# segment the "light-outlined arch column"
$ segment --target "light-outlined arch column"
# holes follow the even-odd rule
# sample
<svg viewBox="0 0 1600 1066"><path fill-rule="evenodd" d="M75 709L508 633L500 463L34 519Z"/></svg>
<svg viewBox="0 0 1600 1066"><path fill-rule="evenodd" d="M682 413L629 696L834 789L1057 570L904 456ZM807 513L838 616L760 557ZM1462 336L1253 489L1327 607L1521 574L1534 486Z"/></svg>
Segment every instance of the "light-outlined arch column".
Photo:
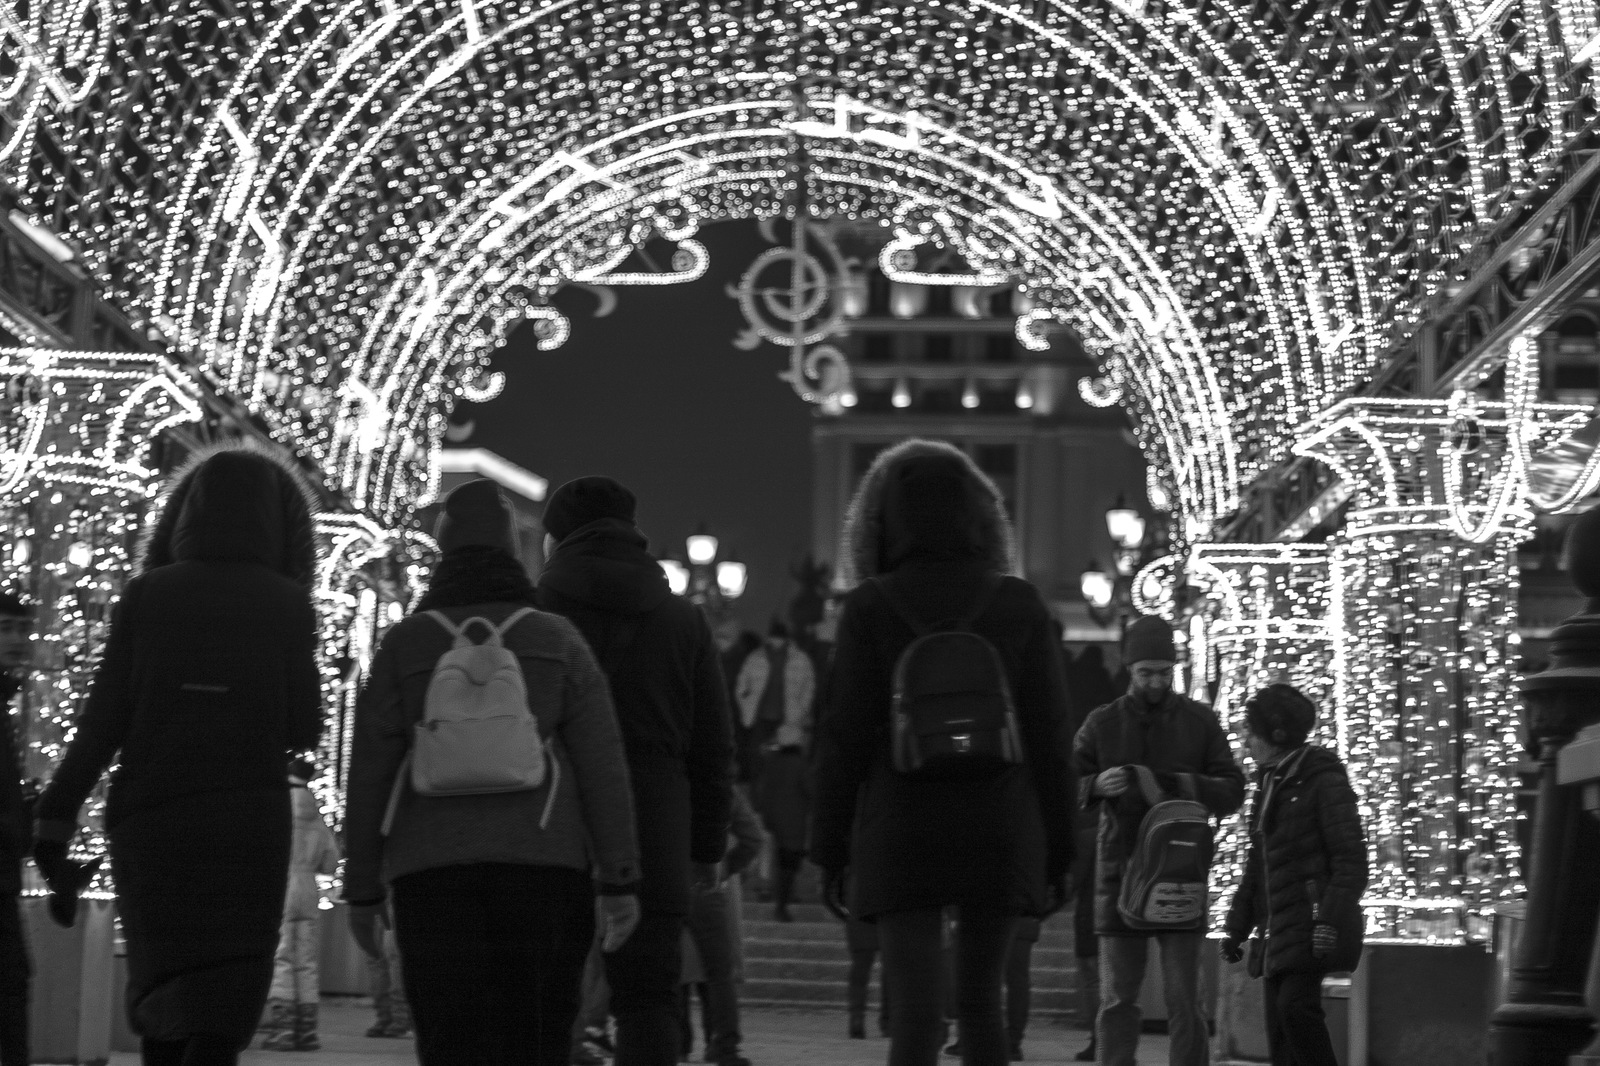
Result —
<svg viewBox="0 0 1600 1066"><path fill-rule="evenodd" d="M1466 395L1447 400L1365 399L1337 403L1306 427L1296 450L1331 465L1354 491L1346 526L1328 542L1334 701L1348 737L1347 758L1361 802L1374 860L1367 901L1386 934L1422 939L1486 939L1491 909L1521 894L1515 802L1519 699L1513 690L1518 652L1516 548L1532 531L1523 475L1528 440L1563 436L1584 417L1567 405L1484 403Z"/></svg>
<svg viewBox="0 0 1600 1066"><path fill-rule="evenodd" d="M1325 544L1212 544L1196 546L1189 555L1186 579L1203 590L1204 598L1188 615L1186 648L1192 673L1191 696L1209 695L1242 765L1245 758L1243 705L1252 693L1273 682L1288 682L1308 694L1323 711L1315 739L1344 755L1349 739L1332 697L1334 679L1327 552ZM1243 868L1248 839L1242 813L1224 821L1217 839L1218 858L1212 865L1211 908L1219 926Z"/></svg>
<svg viewBox="0 0 1600 1066"><path fill-rule="evenodd" d="M13 710L27 776L44 778L60 755L107 634L113 602L130 574L144 516L159 487L160 473L150 448L165 428L199 419L203 408L187 386L169 373L164 359L148 353L75 351L40 348L0 348L0 550L8 554L0 569L37 607L35 661L21 706ZM98 815L97 804L90 804L91 824Z"/></svg>

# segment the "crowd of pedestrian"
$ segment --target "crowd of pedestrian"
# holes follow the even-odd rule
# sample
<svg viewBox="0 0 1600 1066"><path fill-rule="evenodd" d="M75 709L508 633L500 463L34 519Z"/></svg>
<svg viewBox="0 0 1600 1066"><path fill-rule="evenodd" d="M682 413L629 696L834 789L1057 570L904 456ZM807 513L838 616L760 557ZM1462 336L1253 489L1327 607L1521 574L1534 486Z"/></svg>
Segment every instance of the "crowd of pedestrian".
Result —
<svg viewBox="0 0 1600 1066"><path fill-rule="evenodd" d="M841 534L836 625L830 637L774 619L765 637L717 639L702 610L672 593L637 524L635 495L609 477L583 477L559 487L544 508L545 562L536 582L521 562L513 510L493 481L470 481L447 495L435 532L441 555L415 608L383 634L356 705L341 836L334 836L310 787L321 725L310 498L295 473L256 451L229 448L198 458L174 479L117 606L88 698L48 786L35 798L19 771L0 780L0 1066L28 1062L28 962L20 918L21 864L30 853L65 925L99 864L73 856L82 805L113 763L104 819L127 958L127 1016L150 1066L226 1066L259 1034L268 1050L317 1047L318 916L335 879L373 980L376 1038L412 1034L424 1065L669 1066L690 1054L698 1028L706 1062L749 1066L738 1013L746 881L761 888L777 921L790 921L804 863L818 870L820 899L848 924L848 1036L866 1039L869 976L881 955L880 1030L891 1066L931 1066L945 1049L967 1066L991 1066L1025 1057L1032 948L1044 922L1070 902L1090 1042L1078 1059L1132 1066L1140 1039L1140 991L1155 947L1174 1066L1210 1061L1201 974L1213 827L1245 805L1246 776L1213 709L1175 690L1172 627L1153 615L1128 626L1121 656L1127 684L1115 685L1097 646L1068 657L1046 601L1018 573L1015 540L1000 491L961 450L913 440L884 451L862 479ZM1317 706L1289 684L1271 684L1243 706L1256 787L1245 819L1250 848L1220 939L1221 957L1263 978L1272 1062L1311 1066L1335 1062L1320 1006L1321 977L1359 962L1367 850L1352 788L1336 754L1314 743ZM29 671L33 608L0 591L0 699L10 703ZM18 766L22 748L8 714L0 725L0 762Z"/></svg>

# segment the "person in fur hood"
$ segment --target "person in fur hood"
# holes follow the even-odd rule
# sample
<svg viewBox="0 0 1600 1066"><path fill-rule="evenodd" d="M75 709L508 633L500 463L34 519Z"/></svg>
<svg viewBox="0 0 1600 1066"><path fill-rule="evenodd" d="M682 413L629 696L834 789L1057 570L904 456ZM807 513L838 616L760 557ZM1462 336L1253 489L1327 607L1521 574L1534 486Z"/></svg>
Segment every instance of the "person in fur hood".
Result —
<svg viewBox="0 0 1600 1066"><path fill-rule="evenodd" d="M147 1064L232 1064L251 1039L267 998L287 883L291 828L290 794L283 771L289 754L315 748L321 729L316 620L311 597L315 555L309 493L292 471L260 451L228 448L199 456L177 476L112 617L109 638L70 744L38 803L35 860L52 889L77 873L65 850L78 829L79 809L110 763L120 763L109 787L105 819L128 963L127 1008Z"/></svg>
<svg viewBox="0 0 1600 1066"><path fill-rule="evenodd" d="M887 985L894 989L890 1066L930 1066L938 1060L942 1038L941 937L943 908L956 907L959 917L957 999L963 1062L970 1066L1006 1063L1009 1049L1000 1005L1003 970L1014 927L1022 915L1044 915L1063 901L1073 837L1067 695L1059 647L1046 605L1035 588L1015 576L1014 540L999 491L963 452L944 442L909 440L880 454L862 481L847 517L839 554L841 579L855 586L844 600L825 705L815 740L816 779L810 855L825 872L827 891L837 903L848 867L852 914L877 924ZM924 781L895 771L890 756L892 680L898 657L917 635L901 609L930 626L963 617L999 651L1019 721L1024 760L990 777Z"/></svg>

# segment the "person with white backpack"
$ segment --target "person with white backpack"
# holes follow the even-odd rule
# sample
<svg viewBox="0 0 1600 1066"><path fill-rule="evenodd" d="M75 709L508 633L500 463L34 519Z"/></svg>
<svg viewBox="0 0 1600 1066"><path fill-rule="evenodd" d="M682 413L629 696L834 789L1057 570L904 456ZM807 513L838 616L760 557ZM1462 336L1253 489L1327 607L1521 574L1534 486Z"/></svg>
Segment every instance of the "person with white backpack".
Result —
<svg viewBox="0 0 1600 1066"><path fill-rule="evenodd" d="M425 1066L566 1066L584 964L598 920L608 952L623 946L638 921L639 853L627 764L607 683L585 641L571 622L533 607L534 588L519 559L513 510L494 482L479 479L456 488L446 499L435 533L443 555L416 610L385 633L357 705L347 798L344 894L355 939L369 955L379 952L379 929L391 912L421 1062Z"/></svg>

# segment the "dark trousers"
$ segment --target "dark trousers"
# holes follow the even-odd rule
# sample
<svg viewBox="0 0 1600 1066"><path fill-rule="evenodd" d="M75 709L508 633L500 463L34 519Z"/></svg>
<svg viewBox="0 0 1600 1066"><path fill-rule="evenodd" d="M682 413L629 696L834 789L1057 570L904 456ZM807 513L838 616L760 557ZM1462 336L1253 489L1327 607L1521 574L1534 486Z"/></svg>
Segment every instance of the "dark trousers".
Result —
<svg viewBox="0 0 1600 1066"><path fill-rule="evenodd" d="M934 1066L938 1061L943 1034L942 1015L944 968L942 945L943 912L936 907L880 915L877 924L884 964L885 982L893 989L894 1001L890 1024L889 1066ZM988 909L957 907L954 961L955 1006L961 1040L963 1066L1003 1066L1008 1060L1008 1046L1002 1010L1002 980L1017 916Z"/></svg>
<svg viewBox="0 0 1600 1066"><path fill-rule="evenodd" d="M141 1040L141 1061L144 1066L236 1066L241 1049L234 1038L202 1034L175 1041L155 1040L146 1037Z"/></svg>
<svg viewBox="0 0 1600 1066"><path fill-rule="evenodd" d="M807 853L805 850L778 848L776 860L776 879L774 899L777 910L784 911L792 900L794 885Z"/></svg>
<svg viewBox="0 0 1600 1066"><path fill-rule="evenodd" d="M1007 954L1004 974L1006 1031L1009 1043L1014 1047L1020 1046L1025 1034L1031 1011L1031 956L1037 934L1037 924L1033 928L1033 938L1021 936L1026 919L1019 919Z"/></svg>
<svg viewBox="0 0 1600 1066"><path fill-rule="evenodd" d="M738 995L734 975L734 947L728 891L724 886L714 890L694 893L688 918L689 931L701 959L704 979L699 985L708 1061L718 1062L739 1052L742 1041Z"/></svg>
<svg viewBox="0 0 1600 1066"><path fill-rule="evenodd" d="M1319 973L1293 972L1264 977L1266 1025L1271 1064L1275 1066L1336 1066L1336 1060L1325 1020L1321 994L1323 974Z"/></svg>
<svg viewBox="0 0 1600 1066"><path fill-rule="evenodd" d="M621 948L604 956L606 977L611 990L611 1010L616 1022L614 1066L673 1066L677 1063L682 1036L680 1026L680 987L684 915L645 909L635 930Z"/></svg>
<svg viewBox="0 0 1600 1066"><path fill-rule="evenodd" d="M867 1010L871 973L878 954L878 948L851 949L848 975L847 998L849 1014L853 1018L864 1018ZM888 1034L891 1014L890 992L886 972L880 975L878 1024L881 1032Z"/></svg>
<svg viewBox="0 0 1600 1066"><path fill-rule="evenodd" d="M19 896L0 897L0 1066L26 1066L29 1062L29 1007L28 1000L31 966L21 920Z"/></svg>
<svg viewBox="0 0 1600 1066"><path fill-rule="evenodd" d="M587 872L562 867L485 863L437 868L401 876L393 882L393 911L406 995L412 1011L418 1062L427 1066L566 1066L571 1051L570 1038L578 1007L582 969L594 935L593 885Z"/></svg>

